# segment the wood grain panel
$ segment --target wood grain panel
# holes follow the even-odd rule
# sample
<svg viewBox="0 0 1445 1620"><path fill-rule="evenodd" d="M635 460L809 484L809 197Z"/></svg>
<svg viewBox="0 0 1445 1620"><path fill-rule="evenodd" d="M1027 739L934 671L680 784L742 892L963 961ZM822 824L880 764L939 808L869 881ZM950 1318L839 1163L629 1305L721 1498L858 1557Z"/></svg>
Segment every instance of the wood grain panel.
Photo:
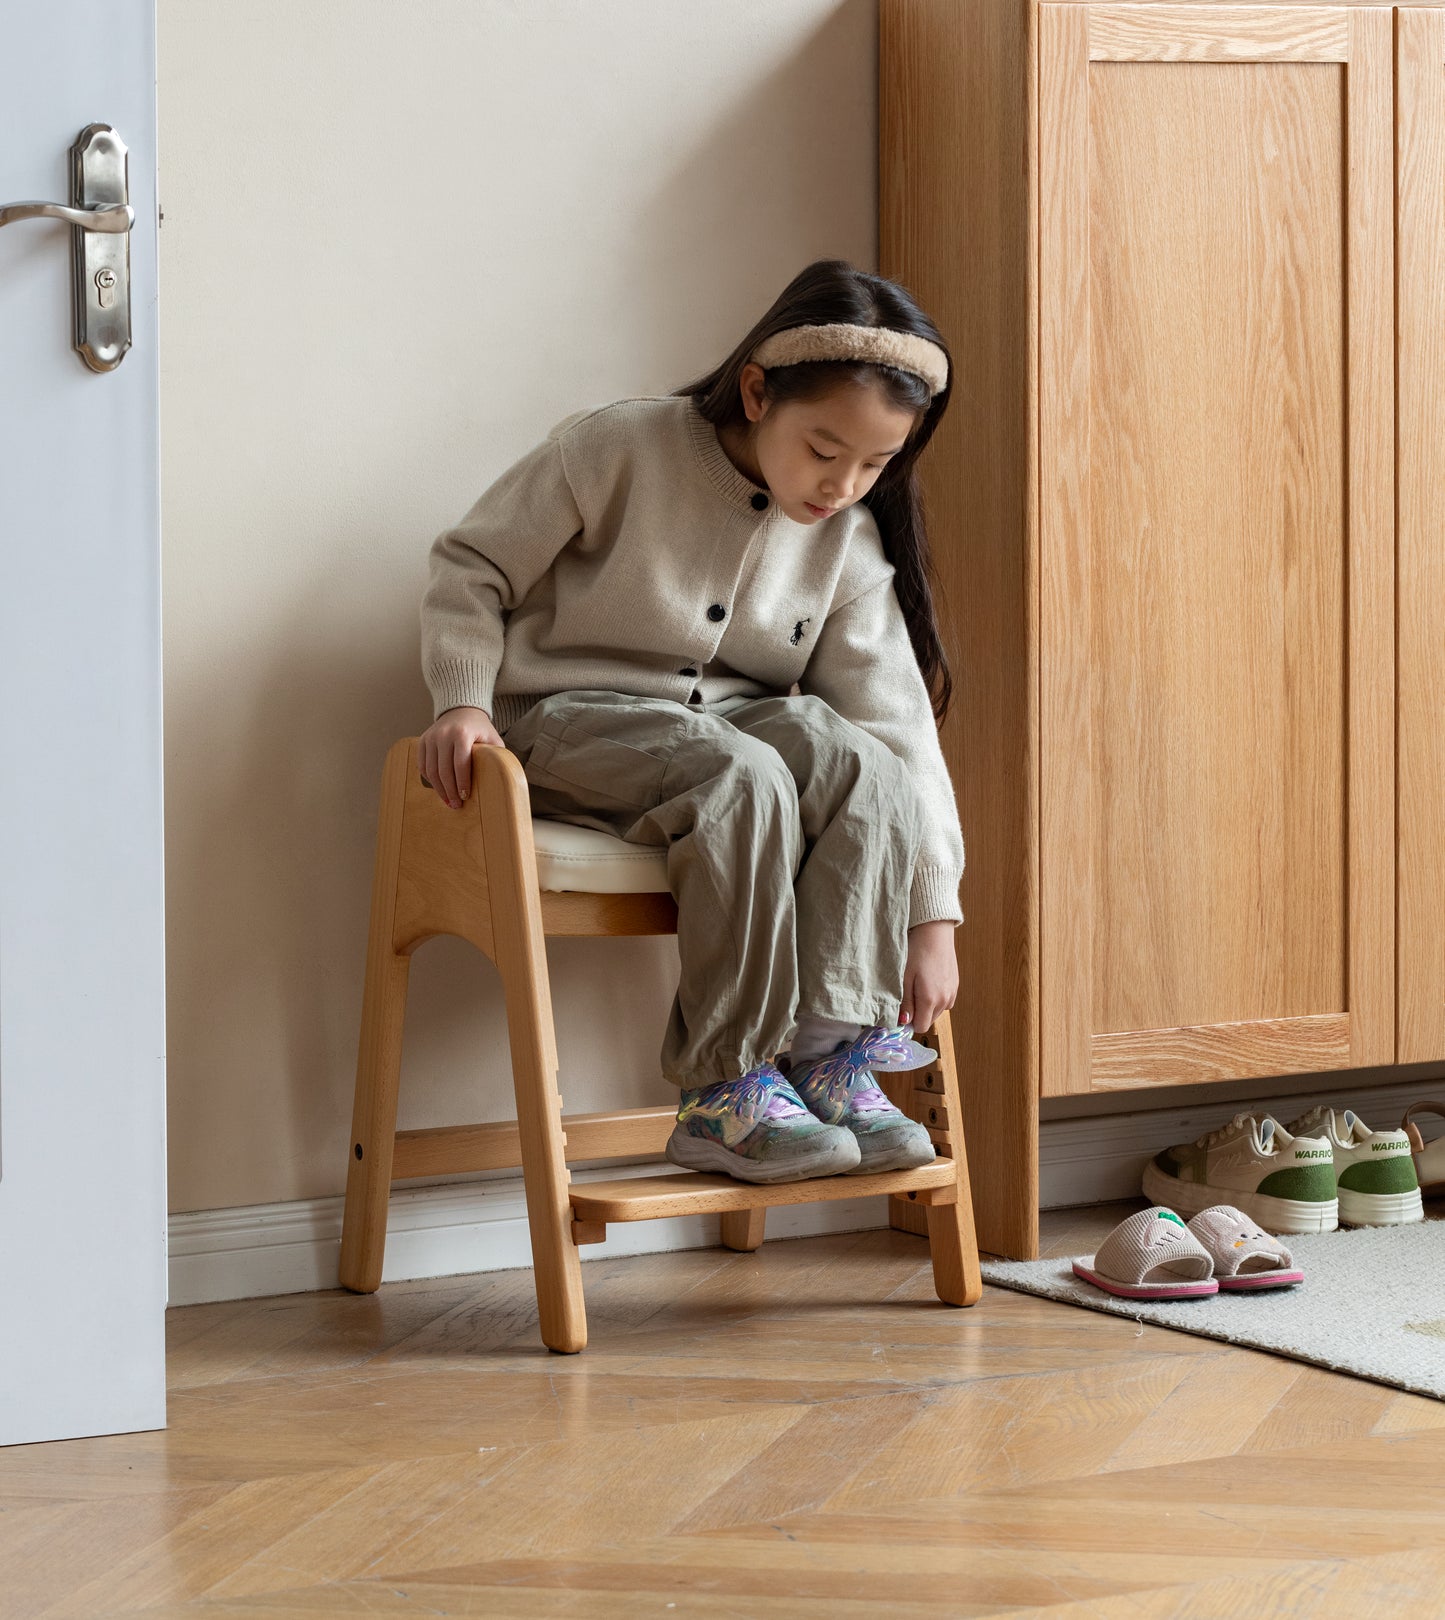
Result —
<svg viewBox="0 0 1445 1620"><path fill-rule="evenodd" d="M1331 65L1096 66L1091 81L1091 521L1088 542L1096 614L1085 684L1091 695L1093 1034L1273 1018L1344 1010L1344 432L1341 70Z"/></svg>
<svg viewBox="0 0 1445 1620"><path fill-rule="evenodd" d="M562 1100L557 1085L558 1064L548 968L536 875L529 788L520 759L511 751L478 743L472 748L472 798L486 833L486 861L496 965L502 981L531 1250L541 1335L545 1345L561 1353L575 1353L585 1347L587 1333L577 1249L574 1243L561 1119Z"/></svg>
<svg viewBox="0 0 1445 1620"><path fill-rule="evenodd" d="M729 1176L687 1171L615 1181L595 1181L570 1187L570 1199L579 1221L622 1222L857 1198L886 1194L903 1194L924 1203L958 1201L958 1180L954 1161L941 1157L919 1168L867 1174L820 1176L805 1180L767 1184L749 1184Z"/></svg>
<svg viewBox="0 0 1445 1620"><path fill-rule="evenodd" d="M1230 61L1249 62L1286 61L1344 62L1349 58L1349 29L1346 9L1339 7L1281 9L1275 6L1150 5L1144 6L1089 6L1088 11L1090 60Z"/></svg>
<svg viewBox="0 0 1445 1620"><path fill-rule="evenodd" d="M492 934L491 901L478 795L474 794L462 810L452 811L420 777L417 739L406 739L404 815L408 824L408 837L402 841L396 885L393 949L408 954L427 939L445 932L463 938L494 960L496 952Z"/></svg>
<svg viewBox="0 0 1445 1620"><path fill-rule="evenodd" d="M403 1032L410 966L409 951L395 947L398 881L408 775L414 773L415 743L410 739L396 742L389 749L383 766L371 902L338 1278L345 1287L372 1293L381 1282L398 1099Z"/></svg>
<svg viewBox="0 0 1445 1620"><path fill-rule="evenodd" d="M1352 1067L1395 1062L1396 788L1395 497L1393 18L1380 10L1350 8L1351 54L1347 72L1348 106L1347 250L1348 272L1348 667L1347 764L1348 996Z"/></svg>
<svg viewBox="0 0 1445 1620"><path fill-rule="evenodd" d="M1093 1037L1093 1090L1119 1090L1284 1074L1334 1071L1349 1066L1350 1021L1347 1015L1337 1014L1165 1030L1139 1030Z"/></svg>
<svg viewBox="0 0 1445 1620"><path fill-rule="evenodd" d="M1088 15L1084 6L1052 6L1039 13L1039 455L1040 1045L1041 1090L1045 1093L1088 1090L1088 1045L1092 1031L1091 905L1095 837L1090 770L1092 751L1089 669L1095 604L1087 550L1091 524L1089 384L1090 306L1089 108Z"/></svg>
<svg viewBox="0 0 1445 1620"><path fill-rule="evenodd" d="M960 895L965 921L954 934L961 980L956 1008L957 1057L982 1241L998 1252L1031 1256L1037 1242L1037 773L1033 445L1038 425L1031 403L1036 368L1032 5L1019 0L960 6L955 0L881 0L879 7L879 270L909 288L937 323L954 359L950 403L921 470L940 585L938 611L956 682L954 709L940 731L969 855Z"/></svg>
<svg viewBox="0 0 1445 1620"><path fill-rule="evenodd" d="M391 1181L423 1176L461 1174L521 1166L520 1132L515 1121L503 1121L396 1131ZM660 1155L677 1119L677 1107L663 1106L583 1115L562 1116L563 1142L569 1162Z"/></svg>
<svg viewBox="0 0 1445 1620"><path fill-rule="evenodd" d="M677 909L673 895L661 892L612 894L543 890L539 898L545 932L578 936L599 936L664 934L677 932Z"/></svg>
<svg viewBox="0 0 1445 1620"><path fill-rule="evenodd" d="M1393 1059L1393 649L1391 636L1390 15L1382 11L1243 8L1278 61L1196 60L1192 44L1224 38L1220 11L1171 5L1138 14L1140 61L1088 60L1092 50L1123 53L1135 21L1125 10L1049 4L1040 13L1041 1076L1045 1094L1256 1074L1262 1048L1364 1065Z"/></svg>
<svg viewBox="0 0 1445 1620"><path fill-rule="evenodd" d="M1402 10L1397 21L1397 95L1398 635L1398 1027L1396 1062L1445 1059L1445 627L1445 319L1445 10Z"/></svg>

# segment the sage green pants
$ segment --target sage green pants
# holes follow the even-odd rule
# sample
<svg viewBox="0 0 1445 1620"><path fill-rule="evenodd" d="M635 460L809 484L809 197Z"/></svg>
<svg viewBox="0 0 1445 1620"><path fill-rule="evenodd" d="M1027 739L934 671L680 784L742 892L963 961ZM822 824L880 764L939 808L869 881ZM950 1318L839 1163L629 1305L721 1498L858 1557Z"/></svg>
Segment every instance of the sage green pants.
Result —
<svg viewBox="0 0 1445 1620"><path fill-rule="evenodd" d="M680 978L661 1048L661 1073L682 1087L735 1078L787 1047L799 1011L869 1027L899 1023L906 956L910 887L922 832L921 800L898 755L813 694L680 703L601 690L575 690L549 695L507 726L502 739L524 764L534 814L598 828L628 841L666 849L669 886L677 906Z"/></svg>

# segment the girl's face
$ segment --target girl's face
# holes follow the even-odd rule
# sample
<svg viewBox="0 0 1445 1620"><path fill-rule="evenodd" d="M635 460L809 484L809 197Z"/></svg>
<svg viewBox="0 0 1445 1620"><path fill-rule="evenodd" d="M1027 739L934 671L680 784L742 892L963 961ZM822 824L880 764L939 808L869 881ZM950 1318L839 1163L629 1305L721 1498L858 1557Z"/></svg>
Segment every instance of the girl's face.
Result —
<svg viewBox="0 0 1445 1620"><path fill-rule="evenodd" d="M732 454L738 449L756 465L742 468L748 476L765 485L786 514L796 522L811 525L860 500L870 490L890 460L900 452L917 419L915 413L894 406L873 386L845 386L811 401L770 401L763 392L764 370L751 361L743 368L740 380L743 403L752 429L746 446L725 445Z"/></svg>

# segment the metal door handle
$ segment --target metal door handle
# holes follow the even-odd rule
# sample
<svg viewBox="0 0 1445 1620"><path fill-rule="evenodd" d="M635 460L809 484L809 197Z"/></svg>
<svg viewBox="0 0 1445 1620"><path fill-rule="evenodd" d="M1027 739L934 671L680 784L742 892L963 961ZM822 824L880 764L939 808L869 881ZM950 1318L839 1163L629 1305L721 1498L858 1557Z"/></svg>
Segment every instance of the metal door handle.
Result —
<svg viewBox="0 0 1445 1620"><path fill-rule="evenodd" d="M55 218L72 225L73 346L92 371L105 372L118 366L131 344L130 271L130 236L135 214L128 200L128 152L124 143L110 125L95 122L83 129L70 149L70 204L28 201L0 207L0 227L30 218Z"/></svg>
<svg viewBox="0 0 1445 1620"><path fill-rule="evenodd" d="M33 218L53 218L97 232L115 234L130 230L134 219L134 210L129 204L110 204L84 208L44 202L22 202L0 207L0 227L22 220Z"/></svg>

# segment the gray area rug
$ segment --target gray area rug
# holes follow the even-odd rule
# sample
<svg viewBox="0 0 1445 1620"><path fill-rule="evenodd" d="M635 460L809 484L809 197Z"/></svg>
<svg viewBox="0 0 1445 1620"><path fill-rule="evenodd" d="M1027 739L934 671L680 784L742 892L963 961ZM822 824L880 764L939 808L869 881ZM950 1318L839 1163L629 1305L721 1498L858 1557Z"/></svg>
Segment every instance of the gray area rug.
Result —
<svg viewBox="0 0 1445 1620"><path fill-rule="evenodd" d="M1306 1276L1302 1284L1252 1295L1226 1292L1198 1299L1169 1302L1127 1300L1108 1295L1075 1277L1069 1267L1074 1256L1027 1262L984 1260L981 1269L985 1282L1083 1307L1264 1350L1418 1393L1445 1399L1445 1220L1430 1219L1404 1227L1342 1229L1329 1233L1283 1238Z"/></svg>

